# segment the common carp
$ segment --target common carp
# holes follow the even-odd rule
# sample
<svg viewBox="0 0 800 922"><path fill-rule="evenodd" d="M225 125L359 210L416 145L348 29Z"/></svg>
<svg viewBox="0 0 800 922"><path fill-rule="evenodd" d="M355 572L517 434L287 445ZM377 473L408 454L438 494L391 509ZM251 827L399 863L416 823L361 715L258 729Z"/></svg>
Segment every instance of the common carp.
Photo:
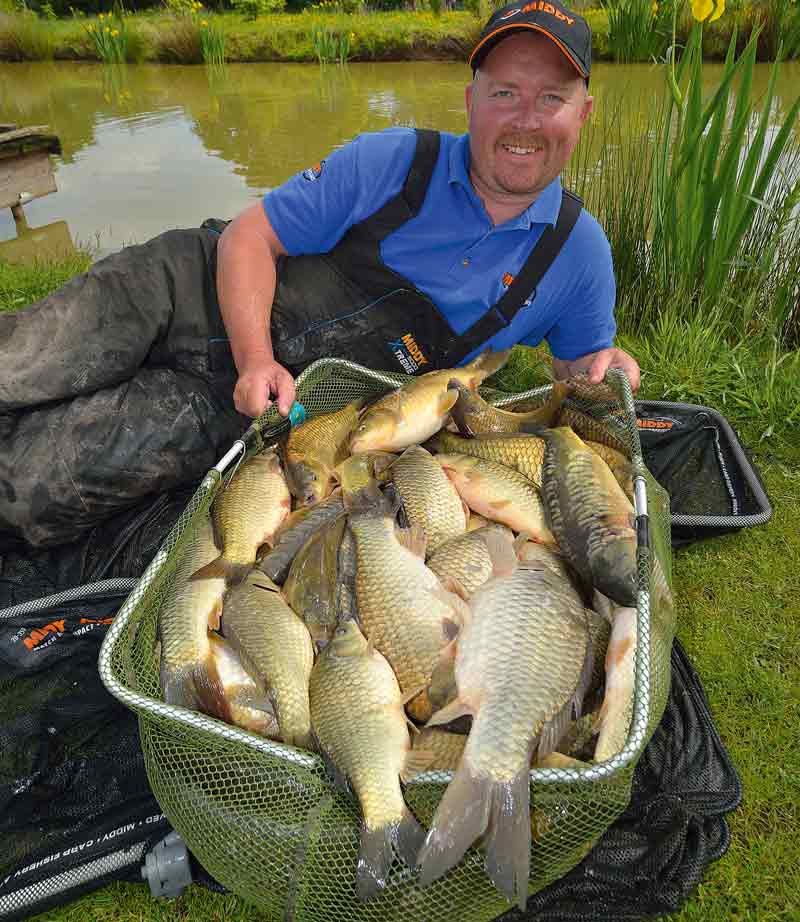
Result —
<svg viewBox="0 0 800 922"><path fill-rule="evenodd" d="M453 484L435 458L425 449L418 445L407 448L392 466L393 482L402 500L409 523L422 527L427 539L426 555L430 555L448 540L466 532L467 516L464 504Z"/></svg>
<svg viewBox="0 0 800 922"><path fill-rule="evenodd" d="M540 487L542 480L542 467L545 451L544 441L539 435L520 433L514 435L492 434L484 434L468 439L444 430L431 439L425 446L440 453L449 454L457 453L487 459L514 469Z"/></svg>
<svg viewBox="0 0 800 922"><path fill-rule="evenodd" d="M292 493L302 504L309 505L320 501L332 492L336 481L334 472L337 465L346 459L349 453L348 446L350 437L357 423L364 400L356 400L337 411L316 416L291 429L285 447L285 455L289 485Z"/></svg>
<svg viewBox="0 0 800 922"><path fill-rule="evenodd" d="M442 545L427 561L427 565L440 579L444 585L458 585L468 597L490 578L492 571L492 564L487 542L489 535L498 530L511 537L510 529L501 524L488 522L483 527L454 538Z"/></svg>
<svg viewBox="0 0 800 922"><path fill-rule="evenodd" d="M222 624L224 635L237 652L245 668L273 703L282 738L286 743L308 749L314 748L311 740L308 683L314 657L313 644L306 626L286 602L278 587L264 575L254 569L244 582L229 592L225 601Z"/></svg>
<svg viewBox="0 0 800 922"><path fill-rule="evenodd" d="M363 902L373 898L385 887L394 853L411 868L425 834L404 801L399 779L414 768L400 687L386 659L369 644L353 620L337 627L331 642L320 655L311 674L309 689L313 730L320 747L338 772L348 780L360 801L363 817L356 881L357 894Z"/></svg>
<svg viewBox="0 0 800 922"><path fill-rule="evenodd" d="M484 400L478 393L467 388L456 381L450 383L458 392L458 399L451 412L454 421L463 435L468 436L490 433L514 433L520 431L523 426L530 423L548 427L555 424L566 396L569 392L569 386L566 382L560 381L553 384L551 394L545 403L532 411L524 412L516 412L493 406Z"/></svg>
<svg viewBox="0 0 800 922"><path fill-rule="evenodd" d="M440 668L452 668L452 640L457 632L463 606L461 599L443 587L434 573L425 564L425 537L418 527L402 530L396 528L391 504L376 489L377 497L371 491L363 491L351 498L345 490L345 504L350 510L349 524L355 540L357 552L356 584L358 615L364 633L391 664L404 695L416 694L407 704L409 714L420 720L427 719L433 711L427 690L435 671Z"/></svg>
<svg viewBox="0 0 800 922"><path fill-rule="evenodd" d="M222 576L230 587L241 582L254 565L260 548L272 545L275 532L290 512L291 498L277 454L271 449L254 456L242 465L222 492L215 498L212 509L215 539L223 551L218 558L196 572L191 579L198 580Z"/></svg>
<svg viewBox="0 0 800 922"><path fill-rule="evenodd" d="M634 527L634 509L605 462L569 428L544 429L547 446L542 491L546 504L551 528L564 554L586 582L621 605L635 607L637 590L636 547L636 533Z"/></svg>
<svg viewBox="0 0 800 922"><path fill-rule="evenodd" d="M280 734L278 722L272 705L267 695L259 689L253 678L247 673L234 649L219 634L211 633L209 637L217 675L223 690L223 697L214 716L238 727L268 738L278 739Z"/></svg>
<svg viewBox="0 0 800 922"><path fill-rule="evenodd" d="M493 521L502 523L517 532L525 532L532 539L546 544L555 545L556 541L546 522L545 510L539 490L529 479L515 470L502 464L484 458L455 454L438 454L435 459L470 509Z"/></svg>
<svg viewBox="0 0 800 922"><path fill-rule="evenodd" d="M401 451L410 446L425 441L443 426L459 395L450 382L456 381L473 390L505 363L511 351L493 352L487 350L463 367L427 372L381 398L365 410L350 442L351 453L375 449L390 451Z"/></svg>
<svg viewBox="0 0 800 922"><path fill-rule="evenodd" d="M611 758L622 750L629 734L633 713L635 677L635 660L637 641L637 612L635 608L617 606L612 603L612 623L605 661L605 692L597 725L599 732L594 758L597 763Z"/></svg>
<svg viewBox="0 0 800 922"><path fill-rule="evenodd" d="M476 591L469 601L469 615L459 637L455 670L459 698L435 714L428 726L447 722L468 712L474 719L461 762L437 809L418 860L421 885L429 884L452 868L476 840L483 837L486 871L504 896L524 909L527 897L530 862L531 828L529 768L534 749L540 758L555 748L572 712L579 708L586 680L589 641L583 603L570 585L548 570L528 570L525 564L518 565L510 540L492 536L495 576Z"/></svg>
<svg viewBox="0 0 800 922"><path fill-rule="evenodd" d="M192 573L214 560L219 552L214 542L211 524L207 516L199 520L178 561L172 584L166 595L160 612L158 629L161 643L160 682L165 703L215 713L224 691L215 670L209 638L209 627L216 628L219 624L226 584L222 577L199 581L189 580Z"/></svg>

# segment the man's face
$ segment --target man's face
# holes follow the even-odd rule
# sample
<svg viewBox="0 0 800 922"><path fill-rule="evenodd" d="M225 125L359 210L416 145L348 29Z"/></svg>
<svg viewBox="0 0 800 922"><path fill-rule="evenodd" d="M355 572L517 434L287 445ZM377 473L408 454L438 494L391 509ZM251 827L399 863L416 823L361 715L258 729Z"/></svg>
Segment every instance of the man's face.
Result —
<svg viewBox="0 0 800 922"><path fill-rule="evenodd" d="M587 95L586 84L566 57L551 40L542 34L526 31L511 34L490 51L466 92L471 156L471 179L491 215L490 202L501 206L520 205L523 211L565 167L578 140L581 128L592 109L592 98Z"/></svg>

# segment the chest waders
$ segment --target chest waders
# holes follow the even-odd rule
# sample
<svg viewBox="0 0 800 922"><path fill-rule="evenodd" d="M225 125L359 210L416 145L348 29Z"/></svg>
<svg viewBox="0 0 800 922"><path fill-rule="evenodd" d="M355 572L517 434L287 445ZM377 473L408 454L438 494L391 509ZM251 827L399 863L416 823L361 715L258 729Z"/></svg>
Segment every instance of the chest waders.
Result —
<svg viewBox="0 0 800 922"><path fill-rule="evenodd" d="M535 292L536 287L558 254L578 218L582 205L580 198L565 190L556 227L547 227L525 263L499 301L462 334L456 334L432 300L405 278L385 265L379 252L382 240L420 213L439 154L439 132L418 129L416 152L401 192L366 220L354 226L328 254L282 258L278 265L278 283L271 321L273 348L277 359L296 372L318 359L329 356L349 359L372 368L414 374L455 365L511 323L518 311Z"/></svg>

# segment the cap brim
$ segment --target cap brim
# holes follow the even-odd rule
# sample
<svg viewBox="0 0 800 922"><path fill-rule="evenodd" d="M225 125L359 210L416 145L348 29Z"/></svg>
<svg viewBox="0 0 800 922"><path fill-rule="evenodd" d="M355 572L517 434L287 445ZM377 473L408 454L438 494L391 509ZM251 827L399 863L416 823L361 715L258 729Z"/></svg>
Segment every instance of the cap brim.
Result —
<svg viewBox="0 0 800 922"><path fill-rule="evenodd" d="M479 42L473 50L468 61L470 67L475 70L483 59L500 40L505 32L518 31L525 29L536 31L546 36L556 45L584 79L588 79L589 74L564 44L559 39L546 29L538 25L530 23L516 23L499 27Z"/></svg>

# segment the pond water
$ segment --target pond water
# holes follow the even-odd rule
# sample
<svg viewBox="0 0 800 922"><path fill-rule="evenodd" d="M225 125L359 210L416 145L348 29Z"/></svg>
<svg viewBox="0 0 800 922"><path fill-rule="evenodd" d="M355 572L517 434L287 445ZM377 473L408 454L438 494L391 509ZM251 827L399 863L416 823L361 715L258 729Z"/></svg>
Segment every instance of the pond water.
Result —
<svg viewBox="0 0 800 922"><path fill-rule="evenodd" d="M46 250L49 238L92 246L100 256L131 242L141 242L169 228L195 226L208 216L231 218L273 186L320 159L361 132L397 125L433 127L456 132L465 131L464 88L470 75L464 63L411 62L335 66L263 64L228 65L223 75L210 74L203 66L146 65L128 66L122 74L111 74L98 64L52 62L29 64L0 64L0 122L24 126L45 124L60 138L64 152L52 158L58 191L24 206L28 224L40 230L34 249ZM663 72L655 65L624 66L599 63L594 69L591 88L595 99L596 119L623 106L629 124L646 133L649 117L663 88ZM800 88L800 63L783 66L773 116L777 123ZM17 236L9 208L0 210L0 258L5 243ZM758 65L757 88L766 88L769 65ZM719 76L719 66L706 65L709 88Z"/></svg>

